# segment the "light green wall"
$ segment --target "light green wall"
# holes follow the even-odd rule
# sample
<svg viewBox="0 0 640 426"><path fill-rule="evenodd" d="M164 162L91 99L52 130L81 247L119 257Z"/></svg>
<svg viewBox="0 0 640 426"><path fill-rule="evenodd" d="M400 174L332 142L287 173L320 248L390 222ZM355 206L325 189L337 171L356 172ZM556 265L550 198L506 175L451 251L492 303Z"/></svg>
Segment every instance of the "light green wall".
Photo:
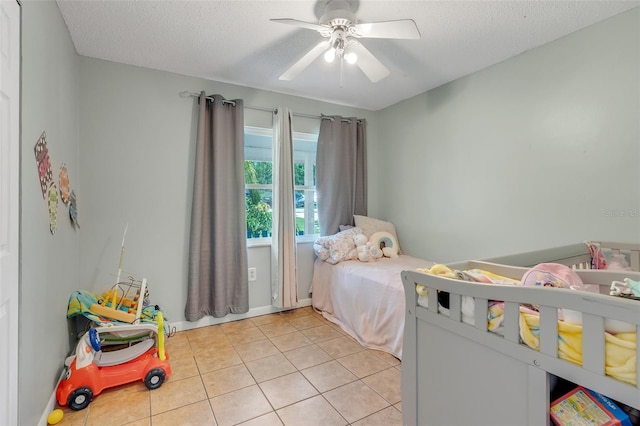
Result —
<svg viewBox="0 0 640 426"><path fill-rule="evenodd" d="M442 262L485 257L579 242L585 239L640 242L640 8L628 12L491 67L385 109L378 118L381 139L378 167L387 171L379 183L381 213L397 224L402 250L414 255Z"/></svg>
<svg viewBox="0 0 640 426"><path fill-rule="evenodd" d="M55 388L73 337L65 315L69 296L79 285L79 245L81 232L73 229L69 222L68 209L60 202L58 206L57 232L53 235L49 232L47 204L41 194L34 152L35 143L42 132L46 133L54 180L58 182L59 166L65 162L69 170L70 184L79 195L81 204L84 184L81 188L78 146L79 116L78 82L79 76L79 60L55 1L22 2L22 42L21 191L21 261L19 345L19 421L21 425L36 425Z"/></svg>
<svg viewBox="0 0 640 426"><path fill-rule="evenodd" d="M128 222L124 270L138 277L148 277L152 302L161 306L170 322L183 323L187 291L188 244L196 123L196 99L179 97L181 91L219 93L228 99L242 98L246 105L270 108L288 107L296 113L315 115L330 114L371 118L375 113L306 99L89 58L82 57L80 77L80 138L81 178L86 189L83 195L83 227L81 235L80 281L91 290L107 289L115 280L124 228ZM258 281L250 283L250 308L270 306L270 250L263 248L249 249L249 267L257 267ZM299 299L309 299L308 290L311 278L313 253L310 243L299 246ZM254 126L271 126L272 113L246 108L245 123ZM294 117L294 131L317 132L320 120ZM376 151L371 149L371 162Z"/></svg>

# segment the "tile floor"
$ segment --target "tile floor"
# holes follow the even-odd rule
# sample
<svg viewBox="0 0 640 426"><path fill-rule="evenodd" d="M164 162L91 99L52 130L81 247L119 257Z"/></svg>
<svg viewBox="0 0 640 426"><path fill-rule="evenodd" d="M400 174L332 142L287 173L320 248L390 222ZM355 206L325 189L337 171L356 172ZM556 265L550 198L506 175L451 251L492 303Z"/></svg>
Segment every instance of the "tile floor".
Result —
<svg viewBox="0 0 640 426"><path fill-rule="evenodd" d="M400 393L400 361L389 354L364 348L309 307L181 332L166 340L173 373L160 388L150 391L140 382L105 391L94 399L87 409L77 412L64 408L64 417L60 425L156 426L197 425L295 426L382 425L389 426L402 424Z"/></svg>

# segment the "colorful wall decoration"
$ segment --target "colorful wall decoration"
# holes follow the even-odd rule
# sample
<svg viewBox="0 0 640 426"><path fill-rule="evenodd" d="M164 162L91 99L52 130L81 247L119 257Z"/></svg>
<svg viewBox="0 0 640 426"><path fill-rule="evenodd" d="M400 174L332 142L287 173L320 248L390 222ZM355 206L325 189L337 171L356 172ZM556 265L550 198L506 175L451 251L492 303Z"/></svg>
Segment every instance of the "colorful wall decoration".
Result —
<svg viewBox="0 0 640 426"><path fill-rule="evenodd" d="M58 186L53 179L50 156L46 140L46 133L43 131L36 143L34 149L41 191L43 198L47 201L49 217L49 227L51 234L55 234L57 226L57 218L58 200L61 199L63 204L69 208L69 215L71 223L74 228L79 228L77 206L77 198L75 192L70 189L68 170L64 163L60 166L60 170L58 176Z"/></svg>

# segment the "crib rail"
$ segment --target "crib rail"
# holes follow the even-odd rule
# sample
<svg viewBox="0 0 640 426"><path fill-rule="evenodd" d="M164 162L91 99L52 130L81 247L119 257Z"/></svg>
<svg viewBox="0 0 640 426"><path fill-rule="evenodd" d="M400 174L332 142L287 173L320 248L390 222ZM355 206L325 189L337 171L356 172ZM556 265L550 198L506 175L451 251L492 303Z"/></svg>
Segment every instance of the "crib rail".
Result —
<svg viewBox="0 0 640 426"><path fill-rule="evenodd" d="M483 260L491 263L524 267L531 267L541 263L547 263L551 262L564 264L578 270L591 269L591 256L588 247L585 243L578 243L569 245L508 255L489 258ZM640 244L612 242L606 242L598 242L604 251L610 251L612 255L623 254L628 261L631 270L636 272L640 271Z"/></svg>
<svg viewBox="0 0 640 426"><path fill-rule="evenodd" d="M640 334L640 302L623 298L570 290L471 283L413 271L402 271L405 293L414 292L418 283L428 288L428 308L418 305L416 297L407 297L407 302L416 301L406 307L410 310L415 308L415 317L433 324L444 329L547 372L595 390L623 403L639 408L640 394L640 357L636 356L635 386L605 375L605 319L612 319L635 325L636 343ZM582 312L582 365L561 359L558 354L558 313L561 308ZM540 314L540 341L538 352L521 342L519 323L521 304L538 305ZM516 278L525 268L509 267L478 262L466 262L449 266L459 269L479 268L505 276ZM490 301L504 301L503 331L500 335L487 329L487 311ZM586 284L598 284L604 294L610 285L611 273L600 271L579 271ZM464 296L473 299L474 317L472 324L462 321L462 301ZM450 298L449 316L445 315L438 308L437 291L449 292ZM640 280L640 274L632 274L633 278Z"/></svg>

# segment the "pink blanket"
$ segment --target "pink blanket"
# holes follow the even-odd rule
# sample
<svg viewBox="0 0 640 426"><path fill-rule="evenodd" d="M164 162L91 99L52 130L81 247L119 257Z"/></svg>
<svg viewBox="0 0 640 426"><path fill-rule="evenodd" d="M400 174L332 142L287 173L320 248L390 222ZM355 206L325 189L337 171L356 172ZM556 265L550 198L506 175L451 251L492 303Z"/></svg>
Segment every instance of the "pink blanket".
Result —
<svg viewBox="0 0 640 426"><path fill-rule="evenodd" d="M335 265L316 259L312 283L312 306L326 318L334 323L365 347L383 351L401 359L405 312L405 297L401 277L401 271L406 270L414 271L418 268L429 268L435 263L405 255L394 258L382 258L372 262L361 262L354 260L341 262Z"/></svg>

